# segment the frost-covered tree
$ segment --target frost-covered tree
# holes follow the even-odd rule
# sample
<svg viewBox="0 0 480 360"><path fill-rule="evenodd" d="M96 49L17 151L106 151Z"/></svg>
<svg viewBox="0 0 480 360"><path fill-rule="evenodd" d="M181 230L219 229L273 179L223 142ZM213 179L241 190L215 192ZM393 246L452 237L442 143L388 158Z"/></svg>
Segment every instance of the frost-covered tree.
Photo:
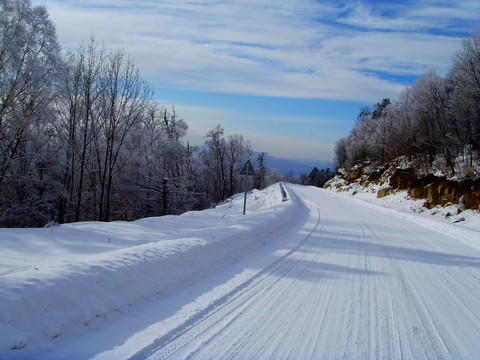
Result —
<svg viewBox="0 0 480 360"><path fill-rule="evenodd" d="M205 148L200 152L199 156L201 160L202 166L201 170L197 171L199 177L198 182L200 191L205 194L205 199L207 203L215 203L224 199L238 192L242 191L242 184L243 178L239 174L240 169L250 157L252 153L250 142L240 134L229 135L226 139L224 136L224 129L218 125L206 134Z"/></svg>
<svg viewBox="0 0 480 360"><path fill-rule="evenodd" d="M341 166L348 167L361 160L385 161L403 155L416 159L429 168L434 161L441 161L453 176L459 171L458 163L470 164L469 173L475 172L474 162L479 163L480 145L480 38L477 31L473 31L472 37L463 41L462 48L454 55L452 68L445 79L434 71L428 71L411 86L406 88L400 95L398 100L391 103L387 98L376 104L374 112L367 107L361 108L356 124L349 136L337 142L335 148L336 161Z"/></svg>
<svg viewBox="0 0 480 360"><path fill-rule="evenodd" d="M65 60L67 67L63 74L58 98L56 103L58 116L56 123L56 127L63 144L64 165L63 184L65 191L59 206L60 211L58 221L63 222L85 220L89 219L97 205L95 194L91 189L96 189L95 170L95 148L97 139L102 128L101 117L101 101L105 88L104 78L105 74L104 64L106 60L106 51L92 36L88 42L81 42L76 51L66 55Z"/></svg>
<svg viewBox="0 0 480 360"><path fill-rule="evenodd" d="M130 220L145 216L177 214L221 200L239 190L238 169L251 154L250 143L240 135L225 137L220 124L206 135L206 148L201 152L183 143L188 127L187 122L177 117L174 107L170 112L153 101L150 87L143 79L133 59L122 50L109 50L97 42L93 36L73 51L61 53L56 39L55 28L43 6L32 7L29 0L0 0L0 226L41 226L52 220L63 222L86 220Z"/></svg>
<svg viewBox="0 0 480 360"><path fill-rule="evenodd" d="M334 146L334 160L336 164L340 167L346 167L349 159L348 150L348 141L346 138L342 138L336 142ZM303 181L302 179L302 183L303 185Z"/></svg>
<svg viewBox="0 0 480 360"><path fill-rule="evenodd" d="M224 130L220 125L218 125L207 132L205 144L207 147L203 152L203 156L202 156L204 164L211 178L214 194L213 201L223 200L226 196L227 187L226 166L226 142L224 136Z"/></svg>
<svg viewBox="0 0 480 360"><path fill-rule="evenodd" d="M243 135L239 134L229 135L226 144L226 159L228 171L228 179L229 187L227 196L231 196L237 192L241 191L240 186L240 181L238 177L238 171L243 165L249 159L252 154L251 146L249 141L244 139Z"/></svg>
<svg viewBox="0 0 480 360"><path fill-rule="evenodd" d="M197 166L194 157L194 149L187 145L183 145L182 139L185 135L188 127L186 121L178 118L174 109L170 112L153 102L147 109L147 113L140 127L136 129L136 144L132 145L134 152L121 178L122 185L120 189L129 209L125 218L133 218L149 216L156 216L170 214L178 214L194 208L198 201L195 185Z"/></svg>
<svg viewBox="0 0 480 360"><path fill-rule="evenodd" d="M111 201L114 179L124 167L133 153L124 147L135 126L139 126L145 114L144 110L151 100L151 90L147 83L143 80L133 59L129 57L120 49L107 55L107 61L102 79L102 90L100 98L99 125L101 130L94 133L95 154L99 188L98 201L98 220L108 221L112 207Z"/></svg>
<svg viewBox="0 0 480 360"><path fill-rule="evenodd" d="M273 169L267 173L266 181L266 185L268 186L279 182L284 180L292 183L295 182L295 178L291 172L289 174L285 175L281 173L279 169L273 168L275 169Z"/></svg>
<svg viewBox="0 0 480 360"><path fill-rule="evenodd" d="M462 48L453 56L453 65L448 75L447 84L449 93L448 106L448 117L452 130L457 138L458 144L465 152L471 165L475 161L479 162L480 154L480 35L478 30L474 30L471 38L462 40Z"/></svg>
<svg viewBox="0 0 480 360"><path fill-rule="evenodd" d="M32 6L29 0L16 1L12 0L1 0L0 5L0 220L1 225L14 225L20 221L28 221L32 224L50 220L54 211L53 199L55 190L56 173L55 162L39 157L53 155L49 152L56 149L55 135L52 131L53 110L51 106L56 94L55 89L62 63L54 25L49 19L46 9L42 6Z"/></svg>

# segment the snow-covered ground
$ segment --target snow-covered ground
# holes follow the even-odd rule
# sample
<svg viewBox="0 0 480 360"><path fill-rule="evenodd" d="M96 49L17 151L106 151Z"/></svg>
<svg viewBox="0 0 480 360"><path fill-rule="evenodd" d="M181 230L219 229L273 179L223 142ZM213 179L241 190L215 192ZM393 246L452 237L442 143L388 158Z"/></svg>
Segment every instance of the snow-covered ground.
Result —
<svg viewBox="0 0 480 360"><path fill-rule="evenodd" d="M100 223L88 222L43 229L0 229L0 358L77 359L120 359L207 358L449 358L480 359L480 316L478 309L480 294L480 227L475 213L458 223L433 216L426 217L402 208L404 199L381 206L351 196L309 187L286 185L290 200L283 202L278 184L261 192L255 191L248 196L247 215L242 216L243 198L241 194L214 209L181 215L127 222Z"/></svg>
<svg viewBox="0 0 480 360"><path fill-rule="evenodd" d="M42 229L0 229L0 358L11 357L29 358L44 348L49 348L63 342L63 338L72 338L87 331L92 323L97 323L104 317L113 317L140 302L159 297L193 283L199 279L220 271L238 258L247 255L263 244L278 227L292 218L292 214L288 211L292 204L283 203L279 186L275 185L263 192L255 190L249 194L247 202L247 214L243 216L243 196L240 194L214 209L175 216L142 219L134 222L83 222Z"/></svg>
<svg viewBox="0 0 480 360"><path fill-rule="evenodd" d="M445 231L460 240L465 241L475 247L480 248L480 240L475 236L480 230L480 212L468 209L463 211L459 211L459 204L454 204L447 206L438 206L430 210L424 206L426 199L413 199L406 190L395 190L391 189L389 194L381 198L377 198L377 194L379 190L386 187L372 182L367 186L363 186L357 182L347 185L342 177L335 177L330 182L329 190L338 192L343 195L352 197L352 200L357 199L381 206L390 211L402 213L404 217L412 221L427 224L441 231ZM387 179L382 182L388 183Z"/></svg>

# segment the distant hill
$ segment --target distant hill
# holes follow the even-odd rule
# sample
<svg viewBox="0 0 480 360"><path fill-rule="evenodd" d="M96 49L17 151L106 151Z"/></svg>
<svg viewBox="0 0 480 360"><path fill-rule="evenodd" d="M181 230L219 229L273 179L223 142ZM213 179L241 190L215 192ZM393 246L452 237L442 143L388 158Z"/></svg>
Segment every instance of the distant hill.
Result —
<svg viewBox="0 0 480 360"><path fill-rule="evenodd" d="M303 173L309 174L315 166L320 170L329 168L333 171L336 167L334 163L323 160L307 159L289 159L272 156L268 154L266 156L266 165L268 172L274 169L278 169L282 174L287 174L291 171L294 176L299 176ZM254 152L251 158L252 165L257 168L256 160L259 152ZM199 153L202 149L207 148L207 145L201 145L196 147L195 153Z"/></svg>
<svg viewBox="0 0 480 360"><path fill-rule="evenodd" d="M266 159L266 166L268 170L277 169L282 173L285 174L289 173L291 171L293 175L298 176L304 173L309 174L315 166L319 169L325 169L329 168L332 170L336 167L333 163L326 161L310 159L288 159L271 156L267 154Z"/></svg>

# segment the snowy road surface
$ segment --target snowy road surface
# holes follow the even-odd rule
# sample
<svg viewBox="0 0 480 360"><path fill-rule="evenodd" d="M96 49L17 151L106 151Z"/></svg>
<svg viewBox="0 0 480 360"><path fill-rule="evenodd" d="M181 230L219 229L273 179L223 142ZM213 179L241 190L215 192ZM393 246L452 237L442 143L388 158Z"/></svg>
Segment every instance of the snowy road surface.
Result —
<svg viewBox="0 0 480 360"><path fill-rule="evenodd" d="M191 317L181 316L185 321L133 356L133 359L197 358L296 359L314 358L379 359L478 359L480 355L480 311L479 253L447 236L379 210L324 191L292 185L288 188L293 201L303 201L308 208L308 217L302 225L292 224L293 245L274 261L257 270L254 275Z"/></svg>
<svg viewBox="0 0 480 360"><path fill-rule="evenodd" d="M367 203L315 188L286 184L292 208L299 215L277 237L254 254L225 269L223 273L208 277L140 311L113 322L109 329L103 328L56 352L49 354L46 358L64 355L105 359L129 358L134 359L387 359L480 359L480 251L417 221L413 222L396 213Z"/></svg>

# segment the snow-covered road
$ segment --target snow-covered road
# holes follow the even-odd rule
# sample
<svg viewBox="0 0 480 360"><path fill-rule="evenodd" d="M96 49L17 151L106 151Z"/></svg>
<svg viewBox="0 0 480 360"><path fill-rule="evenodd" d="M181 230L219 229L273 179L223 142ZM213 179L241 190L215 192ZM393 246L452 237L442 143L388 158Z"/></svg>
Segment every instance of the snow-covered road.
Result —
<svg viewBox="0 0 480 360"><path fill-rule="evenodd" d="M467 243L476 243L477 232L460 231L454 226L387 209L350 197L316 188L286 184L289 200L283 204L273 201L278 192L278 186L262 194L252 194L251 198L265 203L264 207L245 216L237 215L236 203L241 204L240 198L218 209L162 219L148 219L132 223L71 225L77 229L98 226L110 244L110 227L120 227L131 239L145 239L150 228L153 242L105 253L102 258L82 256L74 270L82 270L77 280L69 273L71 266L56 265L55 274L45 270L49 277L46 285L35 285L42 308L67 301L47 296L50 285L60 294L62 289L71 289L81 280L84 287L79 303L59 312L61 316L68 315L71 320L63 322L59 336L43 336L41 327L30 335L14 337L27 345L21 349L3 353L13 358L68 359L207 359L480 359L480 249ZM164 288L159 297L134 305L131 312L120 306L103 312L103 321L94 320L99 309L85 311L79 305L90 299L89 304L101 309L103 295L96 287L99 274L117 284L108 291L127 304L137 298L135 290ZM35 269L5 273L5 281L15 276L17 289L20 280L25 283L21 289L29 290L33 281L15 274L42 272L42 265ZM44 310L30 306L31 321L49 321ZM153 239L170 239L176 231L178 238L173 244ZM139 285L123 282L131 272ZM80 315L90 320L79 328L76 324ZM52 232L62 235L68 233L69 225ZM21 308L6 302L21 317ZM91 300L88 295L99 291L98 299ZM162 256L173 259L164 267ZM166 235L154 233L154 225ZM60 332L51 324L53 335ZM95 283L86 281L94 275ZM75 280L66 284L64 278ZM35 345L35 339L44 346Z"/></svg>
<svg viewBox="0 0 480 360"><path fill-rule="evenodd" d="M271 263L267 263L252 276L189 318L134 355L133 359L197 358L294 359L320 358L335 359L476 359L480 358L480 254L470 247L431 229L404 219L372 206L316 189L289 185L288 189L293 202L303 201L308 207L308 219L301 227L294 227L295 237L294 245Z"/></svg>

